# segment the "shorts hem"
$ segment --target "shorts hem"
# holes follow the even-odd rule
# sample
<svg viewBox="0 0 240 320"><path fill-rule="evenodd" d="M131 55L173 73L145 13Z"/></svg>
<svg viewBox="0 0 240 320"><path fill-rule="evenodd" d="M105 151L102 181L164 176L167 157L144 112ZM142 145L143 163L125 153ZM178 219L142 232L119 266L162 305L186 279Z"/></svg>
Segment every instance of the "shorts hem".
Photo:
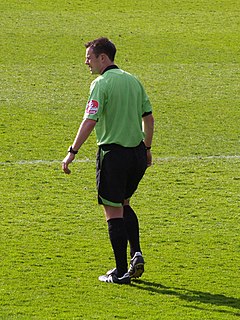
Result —
<svg viewBox="0 0 240 320"><path fill-rule="evenodd" d="M106 205L114 207L122 207L123 205L122 203L118 203L107 200L100 196L98 196L98 203L102 205Z"/></svg>

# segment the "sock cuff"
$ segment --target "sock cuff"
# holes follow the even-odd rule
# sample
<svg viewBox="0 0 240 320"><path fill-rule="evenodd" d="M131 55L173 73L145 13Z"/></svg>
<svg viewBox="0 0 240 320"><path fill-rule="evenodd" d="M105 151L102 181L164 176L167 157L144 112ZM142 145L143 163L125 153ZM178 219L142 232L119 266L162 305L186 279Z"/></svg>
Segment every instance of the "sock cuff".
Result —
<svg viewBox="0 0 240 320"><path fill-rule="evenodd" d="M121 223L122 220L123 222L123 218L112 218L106 221L108 222L106 223L114 225L117 224Z"/></svg>
<svg viewBox="0 0 240 320"><path fill-rule="evenodd" d="M127 205L123 207L124 211L123 209L123 216L129 215L133 215L136 216L136 214L130 205Z"/></svg>

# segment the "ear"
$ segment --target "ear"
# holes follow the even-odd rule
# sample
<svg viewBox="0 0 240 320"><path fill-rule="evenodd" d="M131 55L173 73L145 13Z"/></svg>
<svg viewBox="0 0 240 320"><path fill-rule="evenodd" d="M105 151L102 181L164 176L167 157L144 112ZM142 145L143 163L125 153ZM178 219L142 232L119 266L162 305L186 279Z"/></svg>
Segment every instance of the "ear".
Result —
<svg viewBox="0 0 240 320"><path fill-rule="evenodd" d="M108 56L104 53L103 52L100 56L101 63L102 62L106 62L106 61L108 58Z"/></svg>

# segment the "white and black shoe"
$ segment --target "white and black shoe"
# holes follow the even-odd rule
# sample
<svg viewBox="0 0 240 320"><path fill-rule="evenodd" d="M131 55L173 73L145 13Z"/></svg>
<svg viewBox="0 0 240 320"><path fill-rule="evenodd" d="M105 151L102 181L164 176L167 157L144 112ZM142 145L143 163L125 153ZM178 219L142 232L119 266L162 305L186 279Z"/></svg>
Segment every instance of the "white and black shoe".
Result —
<svg viewBox="0 0 240 320"><path fill-rule="evenodd" d="M142 254L140 252L136 252L130 262L130 267L128 271L130 278L137 278L141 277L144 271L144 260Z"/></svg>
<svg viewBox="0 0 240 320"><path fill-rule="evenodd" d="M123 284L130 284L130 276L128 272L123 275L122 277L118 277L117 273L117 269L115 268L111 270L109 270L106 274L106 275L99 276L98 280L99 279L102 282L110 283Z"/></svg>

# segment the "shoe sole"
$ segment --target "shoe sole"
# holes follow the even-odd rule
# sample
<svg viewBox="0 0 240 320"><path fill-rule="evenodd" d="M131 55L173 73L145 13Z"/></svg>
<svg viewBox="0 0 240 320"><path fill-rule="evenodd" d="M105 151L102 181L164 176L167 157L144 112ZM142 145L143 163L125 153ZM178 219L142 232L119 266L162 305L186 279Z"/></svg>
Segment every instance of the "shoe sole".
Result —
<svg viewBox="0 0 240 320"><path fill-rule="evenodd" d="M144 263L139 263L135 265L134 268L134 273L129 277L132 278L140 278L142 275L144 271Z"/></svg>

